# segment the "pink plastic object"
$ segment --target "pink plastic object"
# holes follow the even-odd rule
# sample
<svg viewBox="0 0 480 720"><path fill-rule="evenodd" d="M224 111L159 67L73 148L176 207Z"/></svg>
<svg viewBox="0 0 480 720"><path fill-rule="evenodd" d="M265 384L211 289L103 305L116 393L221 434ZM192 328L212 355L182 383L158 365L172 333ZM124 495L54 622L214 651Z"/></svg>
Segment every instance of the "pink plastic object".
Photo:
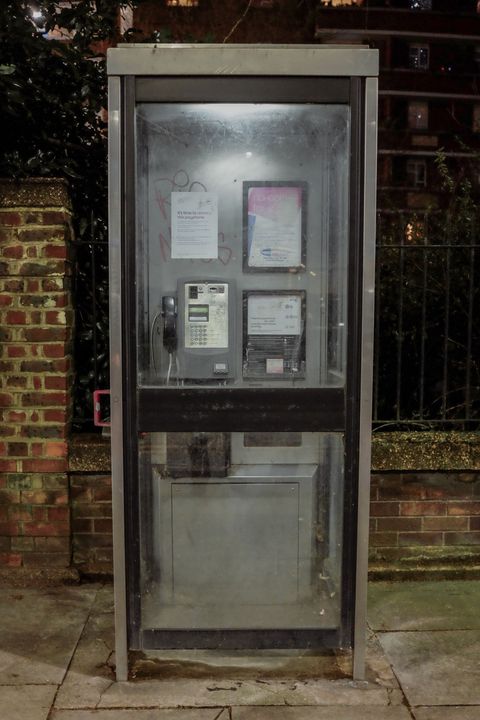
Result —
<svg viewBox="0 0 480 720"><path fill-rule="evenodd" d="M108 422L103 422L101 418L101 405L100 396L105 395L110 395L111 390L95 390L93 394L94 412L94 416L93 418L94 422L94 426L101 427L110 427L112 423Z"/></svg>

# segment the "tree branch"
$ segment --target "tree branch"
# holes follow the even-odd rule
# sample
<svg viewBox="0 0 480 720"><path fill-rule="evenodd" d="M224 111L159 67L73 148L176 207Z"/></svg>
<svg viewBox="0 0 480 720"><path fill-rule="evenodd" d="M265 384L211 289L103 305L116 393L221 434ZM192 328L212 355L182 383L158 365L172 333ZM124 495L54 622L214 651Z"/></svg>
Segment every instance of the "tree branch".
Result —
<svg viewBox="0 0 480 720"><path fill-rule="evenodd" d="M242 15L233 26L222 42L223 44L227 42L234 33L238 26L239 26L246 16L252 4L252 0L248 0L248 3L243 14Z"/></svg>

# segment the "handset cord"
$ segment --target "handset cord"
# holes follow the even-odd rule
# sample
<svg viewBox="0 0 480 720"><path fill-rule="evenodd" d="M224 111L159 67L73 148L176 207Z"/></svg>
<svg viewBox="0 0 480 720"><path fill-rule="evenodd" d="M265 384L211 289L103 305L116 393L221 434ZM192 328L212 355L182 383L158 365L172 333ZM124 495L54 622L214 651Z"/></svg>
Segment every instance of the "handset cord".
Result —
<svg viewBox="0 0 480 720"><path fill-rule="evenodd" d="M151 329L150 337L151 355L152 366L155 373L157 372L155 352L154 336L157 323L163 312L158 311L154 317L152 322Z"/></svg>
<svg viewBox="0 0 480 720"><path fill-rule="evenodd" d="M166 385L169 385L171 372L172 368L172 362L173 356L172 352L170 352L168 353L169 359L168 368L166 378Z"/></svg>

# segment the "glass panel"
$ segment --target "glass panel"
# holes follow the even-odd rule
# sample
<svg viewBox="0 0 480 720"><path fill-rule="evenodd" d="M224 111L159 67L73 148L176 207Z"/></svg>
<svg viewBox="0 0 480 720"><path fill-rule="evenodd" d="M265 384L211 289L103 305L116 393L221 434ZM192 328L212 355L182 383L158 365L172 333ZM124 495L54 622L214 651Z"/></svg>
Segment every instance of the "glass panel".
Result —
<svg viewBox="0 0 480 720"><path fill-rule="evenodd" d="M414 160L412 159L407 161L406 170L407 168L407 184L413 187L425 187L427 183L427 169L425 160Z"/></svg>
<svg viewBox="0 0 480 720"><path fill-rule="evenodd" d="M473 132L478 133L480 132L480 106L479 104L475 104L473 108L473 113L472 126Z"/></svg>
<svg viewBox="0 0 480 720"><path fill-rule="evenodd" d="M300 433L155 433L142 435L140 443L142 629L335 629L340 625L343 498L343 438L340 434Z"/></svg>
<svg viewBox="0 0 480 720"><path fill-rule="evenodd" d="M258 104L139 104L136 112L137 156L138 378L140 385L168 387L213 385L291 387L343 386L345 374L350 109L346 105Z"/></svg>

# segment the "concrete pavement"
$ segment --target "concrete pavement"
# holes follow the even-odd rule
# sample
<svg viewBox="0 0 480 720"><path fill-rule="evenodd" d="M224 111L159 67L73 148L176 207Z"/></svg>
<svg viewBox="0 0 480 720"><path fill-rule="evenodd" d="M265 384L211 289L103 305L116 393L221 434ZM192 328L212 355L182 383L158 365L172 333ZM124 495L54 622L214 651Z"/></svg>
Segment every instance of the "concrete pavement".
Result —
<svg viewBox="0 0 480 720"><path fill-rule="evenodd" d="M372 583L369 589L369 630L367 682L354 682L349 679L350 659L348 655L317 655L310 653L263 653L254 659L243 653L231 653L219 664L217 654L205 652L164 653L155 661L139 663L136 679L128 683L116 683L114 677L112 588L108 585L82 585L77 587L23 588L3 587L0 596L0 719L7 720L332 720L476 720L480 719L480 581Z"/></svg>

